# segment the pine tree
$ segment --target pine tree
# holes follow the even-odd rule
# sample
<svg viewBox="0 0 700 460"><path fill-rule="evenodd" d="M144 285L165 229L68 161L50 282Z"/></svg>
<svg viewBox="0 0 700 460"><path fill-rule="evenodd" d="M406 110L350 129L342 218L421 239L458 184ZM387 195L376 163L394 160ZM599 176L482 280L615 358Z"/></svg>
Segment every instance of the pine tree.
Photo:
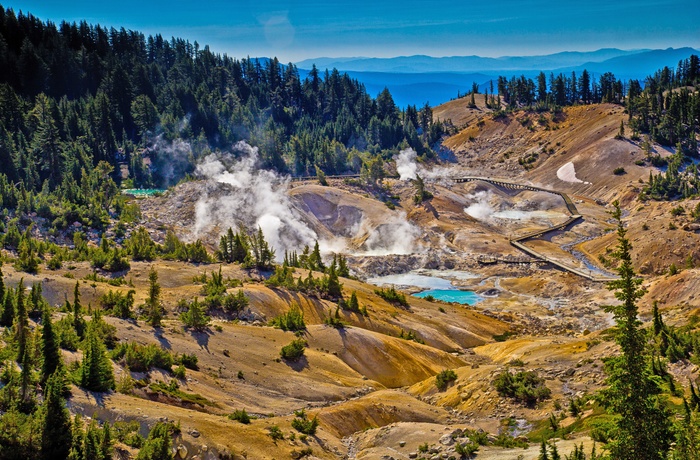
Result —
<svg viewBox="0 0 700 460"><path fill-rule="evenodd" d="M21 365L20 382L20 410L26 413L30 413L35 408L34 394L35 392L32 385L33 381L31 353L29 347L25 347L23 353L18 361Z"/></svg>
<svg viewBox="0 0 700 460"><path fill-rule="evenodd" d="M72 306L73 314L72 316L73 320L73 326L75 331L79 338L84 338L85 332L85 323L84 319L82 315L82 307L80 301L79 281L76 282L74 289L74 301Z"/></svg>
<svg viewBox="0 0 700 460"><path fill-rule="evenodd" d="M344 277L346 278L350 276L348 264L347 266L347 260L341 253L338 257L338 268L337 273L339 277Z"/></svg>
<svg viewBox="0 0 700 460"><path fill-rule="evenodd" d="M4 276L1 267L0 270L0 301L1 303L4 299L5 293ZM2 307L0 304L0 308Z"/></svg>
<svg viewBox="0 0 700 460"><path fill-rule="evenodd" d="M336 273L336 267L333 263L329 268L329 272L327 276L324 280L324 288L326 296L332 299L342 298L342 286L340 282Z"/></svg>
<svg viewBox="0 0 700 460"><path fill-rule="evenodd" d="M544 439L542 439L540 449L540 453L538 457L538 460L550 460L549 457L547 448L547 444Z"/></svg>
<svg viewBox="0 0 700 460"><path fill-rule="evenodd" d="M209 325L210 318L203 310L202 306L196 297L189 305L187 312L183 312L180 317L185 326L192 328L198 331L205 329Z"/></svg>
<svg viewBox="0 0 700 460"><path fill-rule="evenodd" d="M556 442L552 442L550 445L550 460L561 460L561 457L556 446Z"/></svg>
<svg viewBox="0 0 700 460"><path fill-rule="evenodd" d="M104 460L112 460L113 443L110 424L105 422L103 425L100 448L101 455Z"/></svg>
<svg viewBox="0 0 700 460"><path fill-rule="evenodd" d="M257 232L252 235L250 239L250 244L252 251L253 262L256 268L263 270L270 270L273 266L275 253L273 249L272 250L265 239L261 228L259 226Z"/></svg>
<svg viewBox="0 0 700 460"><path fill-rule="evenodd" d="M146 305L146 314L148 323L153 327L160 327L163 313L160 297L161 287L158 282L158 274L154 267L152 266L149 273L149 290Z"/></svg>
<svg viewBox="0 0 700 460"><path fill-rule="evenodd" d="M11 327L14 321L15 314L16 312L15 307L14 294L12 288L7 288L4 297L3 302L3 306L2 315L0 315L0 326Z"/></svg>
<svg viewBox="0 0 700 460"><path fill-rule="evenodd" d="M308 259L308 269L318 271L324 272L326 268L323 262L318 241L316 240L312 251Z"/></svg>
<svg viewBox="0 0 700 460"><path fill-rule="evenodd" d="M658 301L654 301L652 310L653 314L653 329L655 335L659 335L665 328L663 321L658 308Z"/></svg>
<svg viewBox="0 0 700 460"><path fill-rule="evenodd" d="M71 431L72 442L68 458L68 460L87 460L84 454L84 449L85 435L82 418L80 414L76 414L73 420Z"/></svg>
<svg viewBox="0 0 700 460"><path fill-rule="evenodd" d="M357 297L356 291L353 291L349 300L348 304L348 309L355 312L359 311L359 303Z"/></svg>
<svg viewBox="0 0 700 460"><path fill-rule="evenodd" d="M53 330L53 326L51 320L51 315L48 307L45 306L42 321L42 339L41 346L43 359L41 373L41 382L46 384L50 376L54 374L61 364L61 357L57 339Z"/></svg>
<svg viewBox="0 0 700 460"><path fill-rule="evenodd" d="M24 359L27 346L29 331L29 323L24 292L23 278L21 278L16 290L16 314L14 318L15 339L18 345L17 361L20 362Z"/></svg>
<svg viewBox="0 0 700 460"><path fill-rule="evenodd" d="M107 356L105 347L98 335L95 325L91 322L88 327L85 342L85 347L81 364L80 375L80 386L85 389L92 391L104 392L114 388L114 380L112 364Z"/></svg>
<svg viewBox="0 0 700 460"><path fill-rule="evenodd" d="M84 455L87 460L106 460L102 454L102 440L101 431L93 418L88 425L87 429L85 430L84 443Z"/></svg>
<svg viewBox="0 0 700 460"><path fill-rule="evenodd" d="M54 373L47 379L44 394L44 402L41 409L42 432L41 433L41 457L45 460L63 460L67 458L72 447L71 418L64 399L62 395L63 387L63 377L58 373Z"/></svg>
<svg viewBox="0 0 700 460"><path fill-rule="evenodd" d="M636 301L644 295L645 290L640 287L642 280L636 276L632 263L630 242L626 235L627 231L622 223L619 203L615 200L612 215L617 222L618 247L612 255L621 262L617 270L620 278L607 284L609 289L615 291L615 296L622 304L606 307L606 311L613 313L616 322L615 339L621 350L621 355L609 359L605 364L608 387L601 391L600 401L608 411L620 416L616 421L616 431L609 445L611 458L623 460L644 459L653 460L666 458L671 438L670 430L669 413L659 396L660 388L650 370L645 338L645 333L637 316L638 312Z"/></svg>
<svg viewBox="0 0 700 460"><path fill-rule="evenodd" d="M143 446L140 450L136 460L172 460L173 456L171 450L171 436L169 424L159 422L150 430L148 437Z"/></svg>

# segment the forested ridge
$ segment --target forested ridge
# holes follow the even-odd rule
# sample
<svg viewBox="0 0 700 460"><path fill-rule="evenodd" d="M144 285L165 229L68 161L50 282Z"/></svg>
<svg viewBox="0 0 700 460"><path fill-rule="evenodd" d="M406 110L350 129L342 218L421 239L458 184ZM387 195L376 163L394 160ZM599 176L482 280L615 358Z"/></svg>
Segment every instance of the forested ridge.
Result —
<svg viewBox="0 0 700 460"><path fill-rule="evenodd" d="M193 170L196 158L212 150L226 150L242 139L259 149L262 167L299 175L315 174L316 167L329 174L358 171L374 156L391 157L401 147L412 147L420 154L431 154L430 148L444 132L441 123L433 123L431 107L398 109L387 89L373 99L359 82L336 70L320 73L315 67L303 81L293 64L282 65L277 59L235 59L181 39L150 36L134 31L63 22L58 25L0 7L0 165L0 192L5 208L42 208L45 217L58 220L58 228L76 220L100 228L99 218L87 215L89 204L105 209L117 191L107 180L135 187L166 187ZM184 155L173 157L168 144L178 139L189 143ZM37 206L35 196L41 192L42 206ZM61 209L74 211L67 215Z"/></svg>

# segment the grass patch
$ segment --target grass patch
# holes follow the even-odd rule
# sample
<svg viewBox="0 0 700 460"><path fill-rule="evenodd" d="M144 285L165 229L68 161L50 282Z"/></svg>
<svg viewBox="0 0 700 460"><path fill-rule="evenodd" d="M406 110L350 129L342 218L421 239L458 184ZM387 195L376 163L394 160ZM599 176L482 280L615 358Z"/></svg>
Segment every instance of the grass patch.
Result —
<svg viewBox="0 0 700 460"><path fill-rule="evenodd" d="M177 381L173 380L168 384L162 383L163 382L149 384L149 387L152 391L179 399L183 402L205 406L216 406L213 402L198 394L192 393L187 393L180 390Z"/></svg>

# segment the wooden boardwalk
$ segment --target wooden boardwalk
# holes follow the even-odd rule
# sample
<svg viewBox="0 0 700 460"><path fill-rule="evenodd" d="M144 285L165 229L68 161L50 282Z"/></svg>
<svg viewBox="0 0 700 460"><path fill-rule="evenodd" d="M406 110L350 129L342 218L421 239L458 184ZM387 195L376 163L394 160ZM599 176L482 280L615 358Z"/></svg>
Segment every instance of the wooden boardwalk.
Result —
<svg viewBox="0 0 700 460"><path fill-rule="evenodd" d="M504 256L482 256L480 262L485 264L498 262L507 263L522 263L545 262L587 279L598 282L608 282L618 278L597 274L592 271L579 268L560 262L524 245L523 241L534 238L539 238L551 232L563 229L584 219L568 195L562 192L547 189L527 184L517 183L499 179L471 176L450 179L456 183L480 181L492 184L506 189L535 191L548 193L560 196L563 200L571 216L566 221L541 230L534 231L511 239L510 244L535 259L515 259ZM325 179L355 179L361 176L356 174L349 175L328 175ZM295 182L317 180L318 176L304 176L300 177L292 177L291 181ZM398 176L387 176L387 178L398 178Z"/></svg>
<svg viewBox="0 0 700 460"><path fill-rule="evenodd" d="M510 239L510 244L518 249L534 258L544 262L549 263L559 268L590 280L598 282L608 282L618 279L616 277L597 274L590 270L583 269L563 263L529 247L523 244L524 241L533 238L539 238L551 232L563 229L583 219L582 216L569 196L564 193L530 185L520 184L502 180L479 177L463 177L453 179L454 182L461 183L479 181L490 183L494 185L508 189L513 189L539 191L554 194L562 197L570 214L569 218L563 222L544 229L532 232ZM497 259L500 257L496 256L493 258Z"/></svg>

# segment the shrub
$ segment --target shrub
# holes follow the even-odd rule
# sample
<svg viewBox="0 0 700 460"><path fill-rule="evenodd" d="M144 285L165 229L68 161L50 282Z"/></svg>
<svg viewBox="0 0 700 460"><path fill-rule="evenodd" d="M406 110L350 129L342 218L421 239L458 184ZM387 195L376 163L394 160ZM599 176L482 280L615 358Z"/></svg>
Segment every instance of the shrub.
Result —
<svg viewBox="0 0 700 460"><path fill-rule="evenodd" d="M142 345L134 343L119 343L111 353L111 358L116 361L122 360L131 370L139 372L147 371L155 367L163 369L168 371L172 371L172 366L174 361L172 356L169 352L154 344Z"/></svg>
<svg viewBox="0 0 700 460"><path fill-rule="evenodd" d="M307 415L304 409L299 411L295 411L295 417L291 424L293 428L302 433L308 435L314 435L319 423L317 417L312 418L314 419L308 419Z"/></svg>
<svg viewBox="0 0 700 460"><path fill-rule="evenodd" d="M373 292L390 303L400 305L404 307L409 307L409 305L405 295L403 293L399 292L393 287L387 289L378 289Z"/></svg>
<svg viewBox="0 0 700 460"><path fill-rule="evenodd" d="M241 409L243 410L236 410L231 414L228 417L229 419L237 421L243 424L249 424L251 419L251 418L247 413L245 409Z"/></svg>
<svg viewBox="0 0 700 460"><path fill-rule="evenodd" d="M139 434L140 424L135 420L130 421L116 421L112 426L112 432L116 440L129 446L135 448L140 448L144 442L144 438Z"/></svg>
<svg viewBox="0 0 700 460"><path fill-rule="evenodd" d="M436 384L437 388L441 391L445 390L450 382L457 380L457 375L452 369L448 369L442 371L436 375Z"/></svg>
<svg viewBox="0 0 700 460"><path fill-rule="evenodd" d="M306 447L306 448L299 450L292 450L290 454L292 459L296 460L313 455L313 451L311 447Z"/></svg>
<svg viewBox="0 0 700 460"><path fill-rule="evenodd" d="M103 309L107 311L112 315L124 319L134 318L133 310L135 290L129 290L127 294L117 291L110 290L99 299Z"/></svg>
<svg viewBox="0 0 700 460"><path fill-rule="evenodd" d="M677 216L684 214L685 214L685 210L682 205L678 205L677 207L672 208L670 212L672 216L676 217Z"/></svg>
<svg viewBox="0 0 700 460"><path fill-rule="evenodd" d="M296 359L302 356L307 345L306 340L300 338L293 341L289 344L281 348L280 356L285 359L292 360Z"/></svg>
<svg viewBox="0 0 700 460"><path fill-rule="evenodd" d="M61 268L62 266L62 260L60 256L56 255L55 254L47 263L47 268L50 270L57 270Z"/></svg>
<svg viewBox="0 0 700 460"><path fill-rule="evenodd" d="M613 170L613 174L616 175L622 175L626 174L626 169L625 171L624 167L618 167Z"/></svg>
<svg viewBox="0 0 700 460"><path fill-rule="evenodd" d="M463 443L455 443L455 453L460 454L464 458L465 456L469 457L476 453L479 449L479 445L471 442L467 442Z"/></svg>
<svg viewBox="0 0 700 460"><path fill-rule="evenodd" d="M279 328L285 331L301 331L306 329L303 313L301 310L296 304L292 304L289 311L277 317L271 321L271 325Z"/></svg>
<svg viewBox="0 0 700 460"><path fill-rule="evenodd" d="M280 428L276 425L271 425L273 426L268 427L268 435L275 441L284 439L284 435Z"/></svg>
<svg viewBox="0 0 700 460"><path fill-rule="evenodd" d="M196 355L183 353L183 354L179 356L178 361L181 364L186 368L193 370L198 370L198 359Z"/></svg>
<svg viewBox="0 0 700 460"><path fill-rule="evenodd" d="M176 378L181 380L186 378L186 371L185 367L181 364L173 370L173 374Z"/></svg>
<svg viewBox="0 0 700 460"><path fill-rule="evenodd" d="M510 397L529 406L533 406L539 401L549 398L552 391L544 385L544 379L538 376L537 372L519 372L513 375L508 369L497 376L494 382L494 385L499 393L503 396Z"/></svg>
<svg viewBox="0 0 700 460"><path fill-rule="evenodd" d="M232 293L225 296L223 304L225 310L229 312L237 312L242 310L249 305L249 298L245 294L243 290L239 289L237 293L235 294Z"/></svg>
<svg viewBox="0 0 700 460"><path fill-rule="evenodd" d="M503 342L507 340L515 335L515 332L511 331L505 331L504 333L500 334L493 335L493 339L497 342Z"/></svg>

